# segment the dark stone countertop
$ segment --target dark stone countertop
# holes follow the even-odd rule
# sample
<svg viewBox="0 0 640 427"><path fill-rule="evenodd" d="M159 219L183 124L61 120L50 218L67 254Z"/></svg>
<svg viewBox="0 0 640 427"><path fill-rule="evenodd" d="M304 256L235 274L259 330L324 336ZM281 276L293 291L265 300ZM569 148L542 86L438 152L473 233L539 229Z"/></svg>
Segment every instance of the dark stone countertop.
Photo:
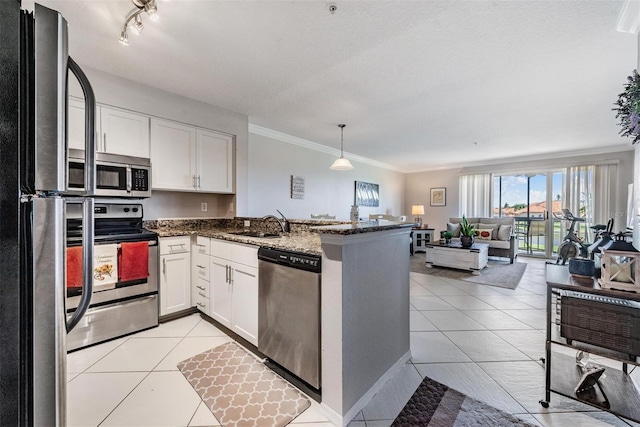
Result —
<svg viewBox="0 0 640 427"><path fill-rule="evenodd" d="M411 228L418 225L414 223L394 222L385 222L380 224L376 221L367 221L365 222L360 222L355 225L349 224L342 224L321 226L311 227L311 230L316 231L320 233L331 234L349 235L367 233L403 228Z"/></svg>
<svg viewBox="0 0 640 427"><path fill-rule="evenodd" d="M330 234L349 235L365 233L402 228L410 228L416 224L410 223L398 223L386 222L380 225L375 221L361 222L354 226L349 223L336 224L317 226L318 220L295 220L291 223L304 224L308 227L289 233L279 233L275 230L262 230L279 234L279 237L253 237L234 234L245 230L238 222L230 221L184 220L159 220L146 223L145 228L156 233L161 237L169 237L193 235L219 239L227 241L265 247L269 247L307 254L322 255L320 233Z"/></svg>

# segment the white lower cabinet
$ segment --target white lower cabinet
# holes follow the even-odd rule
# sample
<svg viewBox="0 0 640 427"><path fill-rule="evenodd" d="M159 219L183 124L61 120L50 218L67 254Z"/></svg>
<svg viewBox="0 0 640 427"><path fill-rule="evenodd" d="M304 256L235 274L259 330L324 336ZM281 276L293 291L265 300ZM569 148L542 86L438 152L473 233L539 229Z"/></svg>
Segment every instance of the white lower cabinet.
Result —
<svg viewBox="0 0 640 427"><path fill-rule="evenodd" d="M253 344L257 346L258 340L258 269L240 264L231 263L232 287L232 329Z"/></svg>
<svg viewBox="0 0 640 427"><path fill-rule="evenodd" d="M250 246L220 241L212 238L211 242L210 297L209 312L210 316L251 343L257 346L258 340L258 285L257 248Z"/></svg>
<svg viewBox="0 0 640 427"><path fill-rule="evenodd" d="M178 237L159 238L160 246L160 284L159 295L160 305L159 314L162 316L178 312L192 307L191 296L191 272L190 239L187 235Z"/></svg>
<svg viewBox="0 0 640 427"><path fill-rule="evenodd" d="M210 310L210 261L209 251L210 239L207 237L197 236L193 238L191 247L192 265L191 278L192 286L191 290L192 304L200 311L208 315Z"/></svg>
<svg viewBox="0 0 640 427"><path fill-rule="evenodd" d="M228 328L232 330L232 285L230 279L230 264L228 260L215 257L211 257L212 286L211 293L210 316Z"/></svg>

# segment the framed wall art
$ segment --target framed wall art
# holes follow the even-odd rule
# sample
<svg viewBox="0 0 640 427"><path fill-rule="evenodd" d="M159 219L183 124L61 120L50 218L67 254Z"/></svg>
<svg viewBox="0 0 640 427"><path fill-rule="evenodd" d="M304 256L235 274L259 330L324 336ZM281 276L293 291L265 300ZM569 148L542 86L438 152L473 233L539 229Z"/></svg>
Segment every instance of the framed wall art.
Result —
<svg viewBox="0 0 640 427"><path fill-rule="evenodd" d="M430 206L446 206L446 190L445 186L440 188L430 188Z"/></svg>
<svg viewBox="0 0 640 427"><path fill-rule="evenodd" d="M358 206L373 207L379 207L379 185L377 184L370 183L358 181L355 181L355 199L354 204Z"/></svg>

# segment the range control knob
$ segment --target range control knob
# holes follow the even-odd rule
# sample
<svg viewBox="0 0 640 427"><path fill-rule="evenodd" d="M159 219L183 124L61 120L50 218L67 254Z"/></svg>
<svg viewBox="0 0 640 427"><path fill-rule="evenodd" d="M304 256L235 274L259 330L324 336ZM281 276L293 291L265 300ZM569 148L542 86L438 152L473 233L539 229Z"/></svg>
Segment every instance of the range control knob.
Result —
<svg viewBox="0 0 640 427"><path fill-rule="evenodd" d="M127 207L126 206L123 210L125 211L123 212L128 212L131 210Z"/></svg>
<svg viewBox="0 0 640 427"><path fill-rule="evenodd" d="M134 212L138 212L138 208L136 207L135 207L131 210Z"/></svg>

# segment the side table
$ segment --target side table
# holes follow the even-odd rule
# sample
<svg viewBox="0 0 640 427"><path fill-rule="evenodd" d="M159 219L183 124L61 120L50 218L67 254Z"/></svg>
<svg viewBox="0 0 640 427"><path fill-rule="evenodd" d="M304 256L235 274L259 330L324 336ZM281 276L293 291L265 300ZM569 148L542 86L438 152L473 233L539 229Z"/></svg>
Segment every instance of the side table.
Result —
<svg viewBox="0 0 640 427"><path fill-rule="evenodd" d="M434 241L434 228L412 228L412 245L411 256L416 252L426 252L426 245Z"/></svg>

